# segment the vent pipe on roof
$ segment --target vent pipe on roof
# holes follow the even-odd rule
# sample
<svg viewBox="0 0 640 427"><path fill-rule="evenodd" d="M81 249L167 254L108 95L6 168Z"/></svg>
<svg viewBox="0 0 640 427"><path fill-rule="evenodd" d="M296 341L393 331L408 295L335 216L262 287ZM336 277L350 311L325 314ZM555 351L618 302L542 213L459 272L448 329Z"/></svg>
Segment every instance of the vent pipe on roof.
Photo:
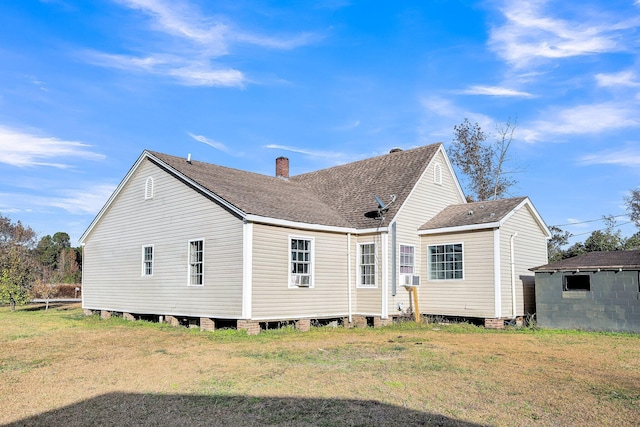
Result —
<svg viewBox="0 0 640 427"><path fill-rule="evenodd" d="M287 179L289 178L289 159L285 157L281 156L276 159L276 177Z"/></svg>
<svg viewBox="0 0 640 427"><path fill-rule="evenodd" d="M187 159L187 163L189 164L193 163L191 161L191 153L188 153Z"/></svg>

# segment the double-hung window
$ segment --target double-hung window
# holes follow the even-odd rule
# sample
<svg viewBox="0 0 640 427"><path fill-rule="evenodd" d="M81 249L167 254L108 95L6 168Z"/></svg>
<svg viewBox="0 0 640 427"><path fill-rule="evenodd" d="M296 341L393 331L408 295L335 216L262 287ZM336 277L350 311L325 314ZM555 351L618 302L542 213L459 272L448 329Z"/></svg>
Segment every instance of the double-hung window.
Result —
<svg viewBox="0 0 640 427"><path fill-rule="evenodd" d="M429 276L430 280L456 280L463 279L463 247L462 243L453 244L433 245L428 247L428 254Z"/></svg>
<svg viewBox="0 0 640 427"><path fill-rule="evenodd" d="M376 272L376 247L375 243L364 243L359 245L359 278L358 285L364 287L377 287Z"/></svg>
<svg viewBox="0 0 640 427"><path fill-rule="evenodd" d="M415 247L408 245L400 245L400 274L408 274L413 275L415 271Z"/></svg>
<svg viewBox="0 0 640 427"><path fill-rule="evenodd" d="M290 245L290 274L289 287L313 287L313 258L314 242L312 238L293 237L289 237Z"/></svg>
<svg viewBox="0 0 640 427"><path fill-rule="evenodd" d="M189 243L189 263L188 268L189 276L189 280L188 284L192 286L202 286L204 283L204 240L191 240Z"/></svg>
<svg viewBox="0 0 640 427"><path fill-rule="evenodd" d="M143 246L142 251L142 276L153 276L153 246L148 244L147 246Z"/></svg>

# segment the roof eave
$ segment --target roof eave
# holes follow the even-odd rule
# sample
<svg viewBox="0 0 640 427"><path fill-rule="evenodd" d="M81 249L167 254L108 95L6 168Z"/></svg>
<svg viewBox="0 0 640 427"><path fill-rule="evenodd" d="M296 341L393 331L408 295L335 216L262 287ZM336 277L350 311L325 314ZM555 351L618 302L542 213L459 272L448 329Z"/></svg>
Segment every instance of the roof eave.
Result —
<svg viewBox="0 0 640 427"><path fill-rule="evenodd" d="M491 222L493 223L474 224L461 226L447 227L431 229L422 230L418 230L418 235L431 235L440 234L461 232L481 230L492 229L499 228L501 224L498 222Z"/></svg>

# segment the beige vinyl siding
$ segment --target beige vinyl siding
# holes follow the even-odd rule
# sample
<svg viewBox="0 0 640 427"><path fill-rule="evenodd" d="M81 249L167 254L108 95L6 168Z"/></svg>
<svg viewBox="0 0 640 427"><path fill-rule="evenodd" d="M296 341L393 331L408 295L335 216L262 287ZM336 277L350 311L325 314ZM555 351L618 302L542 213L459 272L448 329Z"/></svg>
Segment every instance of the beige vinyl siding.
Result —
<svg viewBox="0 0 640 427"><path fill-rule="evenodd" d="M514 213L501 228L501 287L502 292L501 299L503 317L511 317L524 315L524 301L523 294L524 288L522 276L527 277L533 277L533 273L527 269L546 264L547 260L547 242L544 232L536 221L528 205L524 205L521 209ZM516 312L514 316L512 308L510 242L510 236L517 232L517 236L514 239L515 280L516 286Z"/></svg>
<svg viewBox="0 0 640 427"><path fill-rule="evenodd" d="M424 314L473 317L493 317L494 309L493 230L482 230L462 233L453 233L422 236L421 241L422 250L425 255L421 260L421 268L424 273L422 283L419 289L420 310ZM463 243L464 280L428 280L428 262L427 249L428 245L447 244Z"/></svg>
<svg viewBox="0 0 640 427"><path fill-rule="evenodd" d="M439 150L432 161L395 218L396 222L396 263L397 267L396 274L397 292L395 296L392 295L392 241L391 235L389 239L389 298L388 303L390 315L398 314L397 304L402 303L407 309L409 305L409 293L399 283L399 246L402 244L415 246L415 274L420 275L423 285L426 279L426 270L424 269L426 257L426 246L422 245L422 240L418 235L418 229L447 206L465 202L457 188L456 178L448 167L443 155ZM436 163L442 167L442 185L434 183L434 168Z"/></svg>
<svg viewBox="0 0 640 427"><path fill-rule="evenodd" d="M354 313L362 315L377 316L381 316L383 280L382 273L382 239L381 234L372 234L368 235L360 235L356 237L356 243L353 250L355 256L353 264L353 276L352 280L353 288L353 293L355 294L357 303L354 306ZM358 287L360 280L359 276L360 274L358 254L360 244L366 244L368 243L375 243L376 247L376 274L377 285L375 288L371 287Z"/></svg>
<svg viewBox="0 0 640 427"><path fill-rule="evenodd" d="M348 314L348 260L347 234L299 230L254 223L253 232L252 319L286 319L343 316ZM313 268L313 288L289 288L289 236L300 238L310 238L314 240Z"/></svg>
<svg viewBox="0 0 640 427"><path fill-rule="evenodd" d="M242 221L215 203L190 188L145 159L134 173L85 240L83 267L83 295L85 308L140 313L232 318L240 316L242 301ZM204 286L188 286L188 241L194 239L204 239ZM153 245L153 276L142 277L142 245ZM154 197L145 201L145 184L149 175L153 177Z"/></svg>

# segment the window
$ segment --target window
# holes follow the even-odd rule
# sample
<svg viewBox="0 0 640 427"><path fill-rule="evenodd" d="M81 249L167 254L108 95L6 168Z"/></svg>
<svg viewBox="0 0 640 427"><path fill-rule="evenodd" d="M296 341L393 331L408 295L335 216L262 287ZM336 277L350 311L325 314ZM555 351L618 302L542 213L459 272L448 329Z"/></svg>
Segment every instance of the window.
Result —
<svg viewBox="0 0 640 427"><path fill-rule="evenodd" d="M563 291L590 291L590 275L565 275L563 283Z"/></svg>
<svg viewBox="0 0 640 427"><path fill-rule="evenodd" d="M154 195L154 181L152 177L148 177L146 180L145 185L145 200L152 199Z"/></svg>
<svg viewBox="0 0 640 427"><path fill-rule="evenodd" d="M434 183L441 185L442 183L442 168L440 164L438 163L437 162L434 166Z"/></svg>
<svg viewBox="0 0 640 427"><path fill-rule="evenodd" d="M290 287L313 287L313 239L305 238L290 237Z"/></svg>
<svg viewBox="0 0 640 427"><path fill-rule="evenodd" d="M429 265L429 278L432 280L450 280L463 279L463 247L462 243L453 244L435 245L428 247Z"/></svg>
<svg viewBox="0 0 640 427"><path fill-rule="evenodd" d="M153 248L152 244L147 246L143 246L142 251L142 276L153 276Z"/></svg>
<svg viewBox="0 0 640 427"><path fill-rule="evenodd" d="M367 287L375 287L377 283L376 282L376 250L375 243L365 243L359 245L359 285Z"/></svg>
<svg viewBox="0 0 640 427"><path fill-rule="evenodd" d="M189 285L196 286L202 286L204 277L204 240L193 240L189 242Z"/></svg>
<svg viewBox="0 0 640 427"><path fill-rule="evenodd" d="M414 246L404 245L400 245L400 274L414 274L414 264L415 266L414 259L415 259L414 254L415 249Z"/></svg>

